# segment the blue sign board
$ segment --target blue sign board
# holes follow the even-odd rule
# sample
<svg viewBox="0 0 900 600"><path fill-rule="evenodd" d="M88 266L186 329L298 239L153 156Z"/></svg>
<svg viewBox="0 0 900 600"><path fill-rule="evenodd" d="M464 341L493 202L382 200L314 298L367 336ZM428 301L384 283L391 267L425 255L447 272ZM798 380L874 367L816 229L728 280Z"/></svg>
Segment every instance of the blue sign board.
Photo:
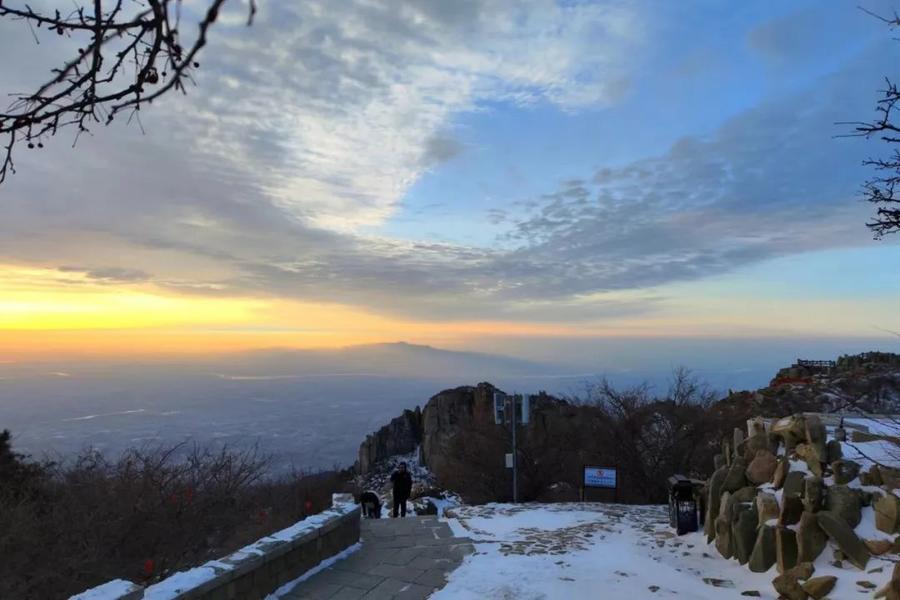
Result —
<svg viewBox="0 0 900 600"><path fill-rule="evenodd" d="M617 470L614 468L590 466L584 466L584 486L589 487L615 489L617 488Z"/></svg>

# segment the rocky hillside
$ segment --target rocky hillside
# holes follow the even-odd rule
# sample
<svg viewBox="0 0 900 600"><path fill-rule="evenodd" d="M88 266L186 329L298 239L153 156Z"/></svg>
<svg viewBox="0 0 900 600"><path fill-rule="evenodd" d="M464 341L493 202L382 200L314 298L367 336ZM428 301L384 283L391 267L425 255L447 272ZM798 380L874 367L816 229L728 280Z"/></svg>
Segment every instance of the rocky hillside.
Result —
<svg viewBox="0 0 900 600"><path fill-rule="evenodd" d="M737 392L711 404L678 397L650 398L617 391L599 401L572 403L543 394L533 404L531 423L519 429L520 494L525 499L577 500L581 466L588 464L607 464L629 474L622 481L619 500L650 503L664 500L664 479L674 471L705 479L710 475L712 457L717 451L716 432L741 427L754 415L774 416L806 412L844 412L889 413L900 412L900 355L872 353L842 357L826 366L805 366L804 362L781 370L767 388ZM430 399L421 410L409 410L367 438L360 446L357 471L364 475L392 456L420 450L420 460L434 475L440 485L459 492L472 502L503 500L511 493L510 472L504 467L504 454L510 451L510 428L493 424L493 385L486 383L441 391Z"/></svg>

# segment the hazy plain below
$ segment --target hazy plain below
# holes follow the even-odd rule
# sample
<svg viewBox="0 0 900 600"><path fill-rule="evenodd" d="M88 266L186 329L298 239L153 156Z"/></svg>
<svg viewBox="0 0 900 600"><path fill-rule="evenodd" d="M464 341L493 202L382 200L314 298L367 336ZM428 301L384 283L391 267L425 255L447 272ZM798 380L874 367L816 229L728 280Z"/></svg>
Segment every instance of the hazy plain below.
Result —
<svg viewBox="0 0 900 600"><path fill-rule="evenodd" d="M822 345L725 343L691 346L693 353L665 341L653 344L618 345L614 353L599 346L565 358L561 353L522 358L448 350L402 343L361 346L339 350L303 351L271 350L208 358L137 362L85 360L0 364L0 427L12 430L17 449L38 457L48 453L67 459L88 446L114 456L128 447L186 442L225 444L241 447L257 443L263 451L275 454L277 470L311 470L351 465L361 440L405 409L424 405L431 396L445 388L488 381L507 391L530 392L542 390L565 395L578 393L586 382L604 374L621 386L647 381L662 393L673 366L686 365L716 390L751 389L765 385L778 367L788 365L798 354L832 359L840 351ZM847 352L893 347L862 341L843 345Z"/></svg>

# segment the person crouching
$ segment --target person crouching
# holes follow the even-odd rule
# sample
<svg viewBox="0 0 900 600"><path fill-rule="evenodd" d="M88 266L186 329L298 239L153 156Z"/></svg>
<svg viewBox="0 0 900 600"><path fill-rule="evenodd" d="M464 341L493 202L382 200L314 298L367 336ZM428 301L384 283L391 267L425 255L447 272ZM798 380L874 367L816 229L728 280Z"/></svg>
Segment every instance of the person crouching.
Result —
<svg viewBox="0 0 900 600"><path fill-rule="evenodd" d="M371 491L366 491L360 495L360 503L362 508L363 516L367 518L380 518L381 516L382 504L377 494Z"/></svg>

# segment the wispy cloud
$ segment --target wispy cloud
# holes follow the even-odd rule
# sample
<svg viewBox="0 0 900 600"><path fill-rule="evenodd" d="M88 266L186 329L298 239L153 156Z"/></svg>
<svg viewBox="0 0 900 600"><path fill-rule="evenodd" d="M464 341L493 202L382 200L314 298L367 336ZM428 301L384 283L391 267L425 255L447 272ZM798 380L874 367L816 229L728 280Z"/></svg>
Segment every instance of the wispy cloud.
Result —
<svg viewBox="0 0 900 600"><path fill-rule="evenodd" d="M644 43L645 11L615 3L425 1L417 3L332 0L327 2L267 3L253 29L220 27L205 56L197 93L162 103L145 114L146 137L119 125L82 140L74 151L59 143L21 158L20 174L3 187L4 213L0 223L0 259L16 263L51 265L101 283L154 285L187 294L274 296L363 306L376 311L430 318L498 318L544 320L597 320L650 313L662 300L651 288L725 272L772 257L864 242L864 208L852 203L865 150L856 140L833 140L834 122L868 113L871 98L858 94L891 66L890 51L861 56L801 93L771 99L738 115L707 136L686 137L661 155L617 167L585 172L533 198L488 213L489 220L508 229L498 244L479 246L379 238L360 234L360 227L389 220L407 190L428 167L457 156L461 148L449 125L459 112L489 110L491 103L520 106L540 104L571 111L618 102L629 86L629 67ZM0 53L23 41L0 33Z"/></svg>

